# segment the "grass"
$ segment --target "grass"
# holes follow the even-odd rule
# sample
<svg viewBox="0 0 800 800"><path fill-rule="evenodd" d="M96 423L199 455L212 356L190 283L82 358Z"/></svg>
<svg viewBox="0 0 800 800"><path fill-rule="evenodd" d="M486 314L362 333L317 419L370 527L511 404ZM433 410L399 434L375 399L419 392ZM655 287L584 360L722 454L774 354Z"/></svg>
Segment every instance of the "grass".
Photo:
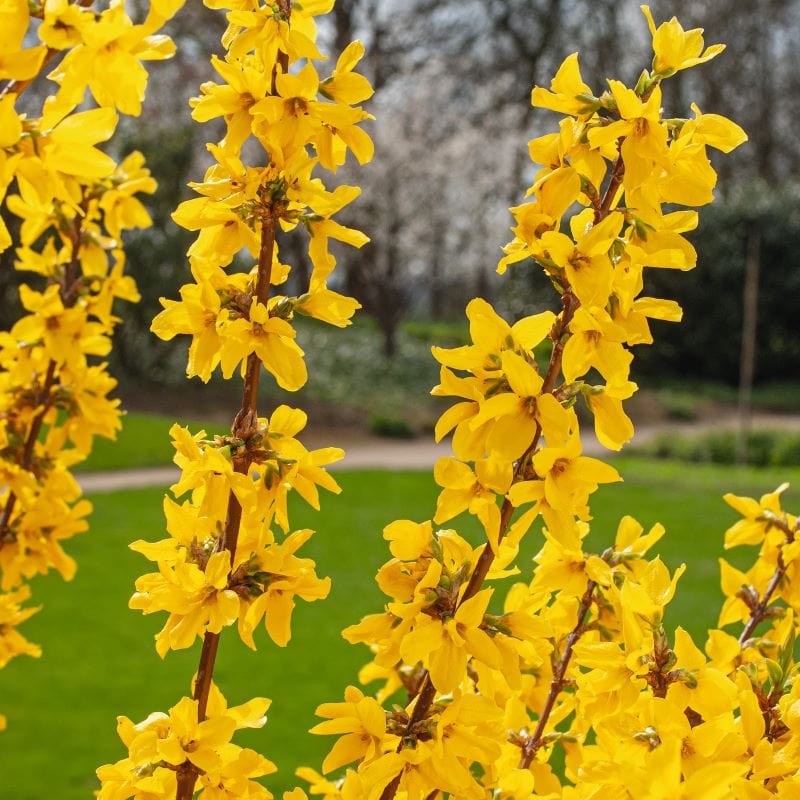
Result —
<svg viewBox="0 0 800 800"><path fill-rule="evenodd" d="M0 798L36 800L51 796L66 800L90 797L95 786L94 768L123 756L113 728L116 715L124 714L138 721L155 709L165 710L185 693L197 663L199 648L171 654L161 663L152 646L152 637L163 622L163 616L145 617L126 608L134 580L148 564L125 546L135 538L158 539L163 535L160 490L142 490L95 496L92 532L69 543L80 569L72 585L51 576L34 581L34 598L45 608L25 625L25 635L44 646L42 659L18 658L0 673L0 708L8 717L9 729L0 736ZM425 519L434 507L436 488L426 472L341 473L342 495L324 497L321 515L299 506L292 520L297 527L310 526L320 531L309 543L309 554L317 560L321 574L332 575L333 589L329 600L312 604L298 603L293 624L294 636L287 649L274 648L261 630L258 653L249 652L230 631L224 634L216 676L232 703L262 694L274 699L267 727L238 738L276 761L281 771L267 782L275 794L294 785L293 770L300 763L318 766L331 741L304 733L314 722L313 710L319 702L338 699L367 656L364 648L348 646L340 637L341 628L382 607L382 598L371 577L388 555L379 532L393 518ZM669 531L658 547L671 568L686 560L689 566L670 609L669 624L682 620L695 636L713 624L720 602L717 565L723 531L737 516L719 498L724 491L755 494L772 489L785 478L800 487L800 470L752 470L631 460L617 462L626 484L602 488L595 496L592 541L598 550L612 537L619 517L629 512L647 526L660 520ZM527 569L540 538L531 532L520 563ZM747 563L749 554L734 553L736 564ZM800 500L796 487L789 507Z"/></svg>
<svg viewBox="0 0 800 800"><path fill-rule="evenodd" d="M76 467L76 472L105 471L167 465L171 463L174 453L169 431L176 420L166 416L129 412L122 419L123 427L114 441L99 437L95 439L93 449L88 459ZM193 421L190 425L192 432L204 428L209 433L224 433L224 426Z"/></svg>

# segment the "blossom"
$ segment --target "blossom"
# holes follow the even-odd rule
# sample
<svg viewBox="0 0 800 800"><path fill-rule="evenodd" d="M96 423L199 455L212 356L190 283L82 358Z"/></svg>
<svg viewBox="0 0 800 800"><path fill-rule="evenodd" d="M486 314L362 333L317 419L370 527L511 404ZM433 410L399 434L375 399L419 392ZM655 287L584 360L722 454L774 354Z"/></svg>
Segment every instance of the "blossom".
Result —
<svg viewBox="0 0 800 800"><path fill-rule="evenodd" d="M684 30L679 21L674 17L668 22L663 22L657 29L648 5L639 6L647 20L648 26L653 39L654 57L652 67L655 73L664 77L668 77L678 71L692 67L710 60L726 49L724 44L711 45L703 51L703 29Z"/></svg>
<svg viewBox="0 0 800 800"><path fill-rule="evenodd" d="M317 707L316 714L327 719L313 727L310 732L316 734L341 734L323 763L322 770L326 774L352 761L364 759L368 762L381 754L386 736L386 717L382 708L372 697L366 697L357 687L349 686L345 691L345 703L323 703Z"/></svg>

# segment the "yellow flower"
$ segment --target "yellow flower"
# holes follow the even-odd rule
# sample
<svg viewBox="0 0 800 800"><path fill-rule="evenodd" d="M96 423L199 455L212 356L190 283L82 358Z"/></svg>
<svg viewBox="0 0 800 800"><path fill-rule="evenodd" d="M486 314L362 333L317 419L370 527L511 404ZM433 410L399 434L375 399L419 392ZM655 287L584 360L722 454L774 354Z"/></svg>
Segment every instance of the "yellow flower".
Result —
<svg viewBox="0 0 800 800"><path fill-rule="evenodd" d="M533 106L550 109L555 111L573 116L590 116L594 113L596 106L590 87L582 81L578 63L578 52L569 55L560 66L551 84L551 92L538 86L533 89L531 100Z"/></svg>
<svg viewBox="0 0 800 800"><path fill-rule="evenodd" d="M677 659L674 670L679 679L669 684L666 698L676 707L680 709L689 707L699 713L708 722L722 714L731 714L737 703L736 684L714 666L707 664L707 659L694 643L687 632L680 625L675 632L675 642L673 650Z"/></svg>
<svg viewBox="0 0 800 800"><path fill-rule="evenodd" d="M94 13L76 3L71 3L67 0L47 0L44 4L44 18L38 30L39 38L52 49L61 50L76 47L82 43L84 32L94 20Z"/></svg>
<svg viewBox="0 0 800 800"><path fill-rule="evenodd" d="M165 35L152 36L146 25L134 25L126 13L124 3L119 0L112 0L110 6L98 14L87 14L85 24L80 27L81 43L71 49L49 77L61 86L56 102L68 111L81 103L87 85L98 105L111 109L116 108L124 114L139 116L148 78L147 72L140 61L165 59L174 55L174 43Z"/></svg>
<svg viewBox="0 0 800 800"><path fill-rule="evenodd" d="M167 610L170 615L162 630L156 635L156 649L162 659L170 649L184 649L191 646L195 639L203 636L206 632L219 633L223 627L233 624L239 615L240 601L236 593L228 587L230 571L230 552L214 552L203 566L193 563L177 562L171 565L160 565L160 573L153 573L140 577L136 582L136 592L130 599L129 608L141 610L146 614Z"/></svg>
<svg viewBox="0 0 800 800"><path fill-rule="evenodd" d="M498 455L509 460L516 460L528 449L534 438L537 428L541 429L546 440L554 444L560 444L566 440L572 427L577 423L573 410L565 409L551 393L541 394L543 380L536 369L526 360L513 351L507 350L501 353L502 376L507 381L511 391L494 394L482 403L479 411L470 424L474 429L488 420L493 420L486 439L487 449L496 451Z"/></svg>
<svg viewBox="0 0 800 800"><path fill-rule="evenodd" d="M180 334L188 334L192 336L188 359L187 374L199 376L203 382L208 382L220 359L220 338L217 325L221 305L219 295L209 280L200 283L183 285L180 290L181 300L175 301L164 298L159 298L164 310L154 318L150 330L162 339L169 340Z"/></svg>
<svg viewBox="0 0 800 800"><path fill-rule="evenodd" d="M56 285L51 285L41 294L31 289L24 283L20 289L20 298L25 309L31 312L15 324L11 331L12 336L22 343L31 344L41 341L52 359L58 363L84 363L86 355L106 356L111 346L110 339L105 335L105 326L94 322L88 322L85 309L78 305L71 308L65 308Z"/></svg>
<svg viewBox="0 0 800 800"><path fill-rule="evenodd" d="M466 510L480 518L495 551L498 545L497 536L500 524L500 514L496 498L505 495L511 484L513 476L512 464L491 454L490 456L476 461L474 473L468 465L451 458L442 458L437 461L434 470L434 478L443 489L437 501L437 509L434 519L435 523L442 523Z"/></svg>
<svg viewBox="0 0 800 800"><path fill-rule="evenodd" d="M0 9L0 80L29 80L36 76L42 66L46 53L46 46L39 46L23 49L22 45L29 26L29 5L27 0L5 0Z"/></svg>
<svg viewBox="0 0 800 800"><path fill-rule="evenodd" d="M23 609L22 604L30 598L30 587L23 586L15 592L0 592L0 669L6 666L11 659L19 655L26 655L38 658L41 654L41 647L28 642L15 628L36 613L40 608L31 608Z"/></svg>
<svg viewBox="0 0 800 800"><path fill-rule="evenodd" d="M437 619L420 614L411 632L404 637L400 644L400 652L405 662L413 664L419 661L430 671L431 680L441 694L454 691L462 681L466 673L467 660L471 656L497 669L501 662L499 651L493 641L481 627L493 589L484 589L471 598L461 603L451 618Z"/></svg>
<svg viewBox="0 0 800 800"><path fill-rule="evenodd" d="M291 62L304 58L320 61L323 57L316 46L316 25L312 17L330 12L334 0L313 0L291 10L291 25L281 12L272 6L253 8L253 3L229 0L204 0L206 5L212 8L233 8L228 17L230 23L222 41L233 56L240 56L251 50L258 52L265 65L275 63L279 50L287 54Z"/></svg>
<svg viewBox="0 0 800 800"><path fill-rule="evenodd" d="M313 282L309 292L297 298L294 302L294 308L296 312L315 318L327 323L341 328L349 326L356 311L361 308L361 304L353 298L328 289L323 286L314 287Z"/></svg>
<svg viewBox="0 0 800 800"><path fill-rule="evenodd" d="M622 229L623 217L622 213L611 213L597 225L591 225L592 210L587 208L586 212L573 216L570 222L573 239L557 231L546 231L541 238L541 245L555 264L565 272L566 279L583 306L606 306L611 289L612 275L612 265L609 255L609 250Z"/></svg>
<svg viewBox="0 0 800 800"><path fill-rule="evenodd" d="M14 107L16 100L16 94L8 94L0 98L0 148L11 148L18 143L23 133L23 127L22 120L16 112ZM10 182L11 174L8 180L2 182L6 185ZM0 158L5 158L1 154Z"/></svg>
<svg viewBox="0 0 800 800"><path fill-rule="evenodd" d="M192 108L192 118L200 122L205 122L220 116L224 116L227 127L226 145L236 152L251 134L252 107L269 93L271 84L271 76L262 67L255 55L238 60L229 56L224 60L212 55L211 64L226 82L221 85L210 82L203 83L200 88L202 95L189 101Z"/></svg>
<svg viewBox="0 0 800 800"><path fill-rule="evenodd" d="M545 192L553 192L557 187L563 192L564 200L570 206L577 194L578 200L582 205L590 205L591 195L598 193L607 171L607 164L601 153L590 148L584 137L587 123L569 118L564 118L560 123L559 132L542 136L529 142L528 147L531 160L543 166L536 176L534 183L528 190L527 195L534 194L541 197ZM588 182L584 192L582 186L575 187L575 178L579 183Z"/></svg>
<svg viewBox="0 0 800 800"><path fill-rule="evenodd" d="M187 762L206 772L218 768L221 762L219 751L224 745L228 744L237 726L235 720L229 716L213 717L198 723L198 705L197 701L184 697L169 711L170 731L168 736L158 741L157 748L159 754L166 763L177 767Z"/></svg>
<svg viewBox="0 0 800 800"><path fill-rule="evenodd" d="M502 381L500 355L507 350L528 354L547 336L555 320L555 315L548 311L521 319L512 326L503 320L485 300L476 297L468 305L466 311L470 324L470 334L473 344L451 349L436 347L432 348L433 355L441 364L454 369L468 371L482 380L484 395L496 390Z"/></svg>
<svg viewBox="0 0 800 800"><path fill-rule="evenodd" d="M615 468L597 459L581 455L582 448L579 436L575 432L562 447L548 446L538 450L533 456L533 466L538 476L544 480L544 496L550 506L557 510L566 510L579 514L587 502L589 494L595 491L600 483L616 482L623 480Z"/></svg>
<svg viewBox="0 0 800 800"><path fill-rule="evenodd" d="M584 375L591 367L595 367L609 384L621 384L627 382L632 355L621 345L627 337L623 328L612 321L608 313L600 308L586 309L581 307L577 309L569 327L571 335L563 350L563 371L565 382L570 383Z"/></svg>
<svg viewBox="0 0 800 800"><path fill-rule="evenodd" d="M295 557L295 553L314 533L310 530L300 530L289 535L282 544L274 543L255 553L232 579L242 581L244 590L250 589L254 596L251 602L243 602L239 616L239 633L243 641L254 650L253 631L264 617L267 631L273 641L280 646L286 646L291 636L291 618L296 596L310 602L328 597L330 589L330 578L317 578L314 560ZM252 582L248 580L248 575L252 575Z"/></svg>
<svg viewBox="0 0 800 800"><path fill-rule="evenodd" d="M307 381L307 373L302 350L295 342L296 332L287 321L271 315L266 306L255 300L250 305L248 318L241 317L224 326L219 356L223 376L228 379L241 363L241 373L245 373L247 357L254 352L266 369L273 375L280 386L289 391L298 391Z"/></svg>
<svg viewBox="0 0 800 800"><path fill-rule="evenodd" d="M727 503L744 517L727 530L725 536L725 549L745 544L749 545L760 544L774 523L785 517L787 526L791 528L794 524L794 518L784 513L781 508L780 499L781 494L788 488L789 484L785 483L772 492L764 494L758 501L748 497L737 496L730 493L724 495L724 499Z"/></svg>
<svg viewBox="0 0 800 800"><path fill-rule="evenodd" d="M112 174L116 166L112 158L95 147L97 143L106 141L111 138L116 128L118 118L113 109L100 108L87 111L65 115L65 109L55 109L49 114L47 108L40 124L42 133L47 135L40 146L43 163L51 170L74 176L85 181L104 178Z"/></svg>
<svg viewBox="0 0 800 800"><path fill-rule="evenodd" d="M653 40L654 57L652 67L658 77L669 77L678 71L692 67L710 60L726 49L724 44L711 45L703 51L703 29L684 30L676 17L656 27L648 5L640 5L641 9L646 18Z"/></svg>
<svg viewBox="0 0 800 800"><path fill-rule="evenodd" d="M623 627L626 649L630 652L637 650L641 644L643 638L660 625L663 619L664 609L674 595L678 580L687 568L685 564L680 565L670 578L669 571L660 558L656 558L636 574L636 580L630 578L625 581L620 591Z"/></svg>
<svg viewBox="0 0 800 800"><path fill-rule="evenodd" d="M652 344L653 338L649 328L648 319L657 319L665 321L678 322L682 319L682 309L675 301L663 300L647 297L640 297L633 301L629 311L624 315L620 306L615 307L613 321L626 330L627 334L626 343L630 345L639 344Z"/></svg>
<svg viewBox="0 0 800 800"><path fill-rule="evenodd" d="M623 182L626 191L633 191L652 177L654 165L667 165L667 127L661 123L661 108L662 98L660 86L656 86L645 101L619 81L608 80L612 95L616 103L621 119L604 126L590 129L588 135L592 148L601 148L617 140L622 140L620 151L625 167Z"/></svg>
<svg viewBox="0 0 800 800"><path fill-rule="evenodd" d="M252 465L249 471L249 478L258 483L259 499L265 501L279 526L286 532L289 528L287 501L289 493L295 490L313 509L320 510L318 487L337 494L341 491L337 483L324 467L343 458L345 451L334 447L320 448L310 451L294 437L306 426L307 416L302 410L283 405L276 408L269 420L259 418L259 436L263 436L262 445L269 452L269 457Z"/></svg>
<svg viewBox="0 0 800 800"><path fill-rule="evenodd" d="M323 703L317 707L315 714L328 719L312 727L310 732L317 735L336 734L340 735L333 747L324 760L321 770L326 774L352 761L363 760L367 764L381 754L384 741L386 737L386 716L382 707L372 697L367 697L356 687L348 686L345 692L345 701L341 703Z"/></svg>
<svg viewBox="0 0 800 800"><path fill-rule="evenodd" d="M139 193L152 194L156 189L156 183L149 171L144 165L144 156L136 150L127 156L116 168L109 179L109 186L105 189L98 204L103 213L103 221L110 235L118 239L122 231L134 228L144 228L152 226L152 221L146 209L134 195Z"/></svg>
<svg viewBox="0 0 800 800"><path fill-rule="evenodd" d="M535 191L535 201L512 208L511 211L517 224L513 229L515 236L514 240L502 249L506 255L499 261L497 269L499 274L504 274L508 266L528 258L538 258L543 254L539 239L547 231L556 230L560 227L561 219L571 205L579 200L581 193L581 177L575 169L558 169L537 184Z"/></svg>
<svg viewBox="0 0 800 800"><path fill-rule="evenodd" d="M339 57L335 68L330 77L324 80L320 87L321 93L336 102L351 105L366 101L374 94L373 89L366 78L354 72L355 67L364 56L365 52L364 45L359 41L354 41L343 50Z"/></svg>
<svg viewBox="0 0 800 800"><path fill-rule="evenodd" d="M634 434L634 428L630 419L624 410L621 401L632 396L638 387L635 383L629 381L619 384L607 384L603 386L590 387L584 394L588 405L594 416L594 424L595 434L599 442L605 447L611 450L620 450L624 444L631 440Z"/></svg>

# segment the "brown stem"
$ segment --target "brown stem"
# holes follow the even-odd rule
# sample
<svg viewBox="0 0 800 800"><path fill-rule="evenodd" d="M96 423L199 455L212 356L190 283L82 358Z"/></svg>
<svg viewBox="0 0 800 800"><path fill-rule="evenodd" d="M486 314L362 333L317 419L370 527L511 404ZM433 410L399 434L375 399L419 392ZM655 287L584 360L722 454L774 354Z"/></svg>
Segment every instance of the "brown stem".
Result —
<svg viewBox="0 0 800 800"><path fill-rule="evenodd" d="M378 800L390 800L395 797L397 790L398 790L403 773L402 769L384 789Z"/></svg>
<svg viewBox="0 0 800 800"><path fill-rule="evenodd" d="M782 553L783 544L779 550L776 569L762 597L756 606L752 608L750 617L738 640L740 646L744 645L751 636L758 625L766 616L769 604L775 591L786 575L787 567L783 560ZM800 527L800 519L793 529L781 520L773 520L773 524L780 528L786 536L786 544L793 542Z"/></svg>
<svg viewBox="0 0 800 800"><path fill-rule="evenodd" d="M620 153L616 160L612 169L610 180L602 199L595 208L594 221L595 225L602 221L609 213L611 209L611 205L622 181L625 170L624 162ZM619 140L620 149L624 137Z"/></svg>
<svg viewBox="0 0 800 800"><path fill-rule="evenodd" d="M233 424L232 429L232 434L246 440L255 422L254 414L256 407L261 368L261 363L256 354L252 352L248 357L244 385L242 407ZM269 218L263 223L259 259L259 264L255 298L259 303L266 306L269 296L272 264L275 242L275 220Z"/></svg>
<svg viewBox="0 0 800 800"><path fill-rule="evenodd" d="M282 51L278 51L277 60L272 73L271 91L272 95L277 95L277 77L279 68L283 74L288 72L289 61L288 54ZM288 22L291 16L292 0L277 0L277 5L281 16Z"/></svg>
<svg viewBox="0 0 800 800"><path fill-rule="evenodd" d="M242 405L234 420L232 427L232 435L245 439L249 438L257 423L257 398L261 365L260 359L253 352L248 358L243 388ZM209 695L220 637L219 633L208 632L204 635L193 696L198 703L198 723L205 719ZM262 222L261 239L255 296L254 300L266 305L269 298L274 250L276 219L267 216ZM226 520L221 544L229 552L233 569L243 509L231 490L228 499ZM179 773L176 800L191 800L198 775L197 768L189 764ZM251 462L249 455L234 458L234 470L241 474L247 474Z"/></svg>
<svg viewBox="0 0 800 800"><path fill-rule="evenodd" d="M0 99L8 94L13 94L20 96L35 80L41 73L44 68L55 56L63 51L59 49L48 47L40 68L36 75L26 80L11 80L0 92ZM93 5L94 0L78 0L77 5L87 8Z"/></svg>
<svg viewBox="0 0 800 800"><path fill-rule="evenodd" d="M655 697L666 698L669 685L675 680L676 675L667 669L673 658L673 652L662 624L654 631L653 642L652 665L645 679Z"/></svg>
<svg viewBox="0 0 800 800"><path fill-rule="evenodd" d="M586 618L594 598L594 592L597 584L591 579L583 596L578 610L576 625L568 635L566 645L553 677L550 689L533 735L526 742L522 750L523 754L519 765L519 769L527 769L541 746L545 728L559 695L564 690L566 673L570 662L574 647L583 632Z"/></svg>

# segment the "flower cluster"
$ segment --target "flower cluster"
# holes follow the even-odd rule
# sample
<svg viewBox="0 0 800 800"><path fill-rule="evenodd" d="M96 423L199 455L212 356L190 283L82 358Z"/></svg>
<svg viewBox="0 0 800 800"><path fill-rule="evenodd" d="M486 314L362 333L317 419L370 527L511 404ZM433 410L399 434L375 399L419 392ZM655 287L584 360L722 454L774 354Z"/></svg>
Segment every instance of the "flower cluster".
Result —
<svg viewBox="0 0 800 800"><path fill-rule="evenodd" d="M234 731L245 728L261 728L265 723L270 701L264 698L256 698L245 704L230 708L216 686L212 684L205 719L199 722L197 702L185 697L166 713L155 712L136 725L125 716L118 717L118 734L130 753L130 757L97 770L103 784L98 796L99 800L114 800L121 797L175 797L181 771L187 763L200 773L201 798L208 800L222 800L229 797L246 797L252 800L268 800L270 794L257 782L251 779L275 772L275 765L251 749L240 747L231 742Z"/></svg>
<svg viewBox="0 0 800 800"><path fill-rule="evenodd" d="M115 300L139 301L135 283L124 271L123 231L150 226L151 220L137 196L156 190L141 154L135 151L118 163L97 146L113 137L119 113L139 115L148 77L140 61L168 58L175 48L168 37L155 33L182 3L155 1L142 24L134 24L120 0L113 0L105 10L96 13L88 2L8 0L0 10L0 126L0 203L20 220L18 242L0 217L0 252L17 243L15 268L35 275L35 285L22 284L19 295L24 314L0 339L0 609L0 665L19 652L38 656L38 649L25 641L15 627L33 612L19 609L29 592L22 582L53 569L70 580L76 564L62 548L63 541L87 529L86 517L91 511L69 469L88 456L95 436L113 438L120 427L119 401L109 396L116 384L101 359L111 350L111 335L118 320L111 311ZM63 57L48 77L59 86L38 109L23 110L22 93L56 55ZM85 108L87 87L98 107Z"/></svg>
<svg viewBox="0 0 800 800"><path fill-rule="evenodd" d="M176 498L190 495L181 505L167 496L164 503L168 539L153 543L137 541L130 546L158 565L158 571L139 577L130 607L148 613L165 610L170 616L156 639L156 649L162 657L171 649L186 649L207 632L218 634L223 627L237 623L241 638L254 649L253 631L263 618L272 641L283 647L290 638L291 613L295 596L310 601L327 597L331 581L317 578L313 561L294 555L314 532L302 529L288 534L287 495L293 490L318 509L318 486L338 493L339 487L323 466L341 458L344 452L335 447L308 451L294 436L305 424L305 413L280 405L270 419L260 418L247 442L223 435L207 441L203 430L194 436L176 424L172 431L181 478L171 489ZM230 502L237 502L241 516L235 550L226 549L221 533L225 530ZM273 526L279 527L285 536L276 539ZM245 464L247 472L238 471Z"/></svg>
<svg viewBox="0 0 800 800"><path fill-rule="evenodd" d="M729 151L747 139L735 123L693 107L689 120L663 116L662 80L716 56L723 46L704 47L701 30L685 31L675 19L656 27L648 7L642 6L653 36L654 59L632 88L612 79L599 96L581 79L577 55L568 56L548 89L534 88L532 104L562 113L558 132L531 141L530 154L539 167L527 203L512 210L517 224L498 271L525 260L544 270L560 296L560 313L543 312L508 324L482 299L468 305L472 344L449 350L433 348L442 373L434 394L457 398L436 425L437 440L452 432L454 457L439 460L433 474L441 489L433 522L397 521L384 530L393 558L378 571L377 582L388 599L385 609L344 630L346 640L368 645L373 657L360 673L362 683L380 682L375 699L350 686L343 702L322 704L314 733L338 736L321 769L326 774L349 767L332 780L303 768L311 793L328 798L429 799L441 794L462 798L581 800L600 797L640 800L792 797L800 787L798 696L793 649L798 593L793 587L798 519L780 510L779 491L761 499L726 498L745 518L727 533L726 545L762 544L758 563L744 574L723 563L723 589L728 598L719 625L746 622L739 638L713 629L703 651L681 627L670 636L662 623L684 567L671 571L651 550L665 532L660 524L647 531L631 516L621 519L611 545L592 553L590 499L600 485L621 480L613 465L583 455L576 403L585 403L600 444L618 451L634 433L622 403L638 389L630 379L631 345L652 343L649 319L680 320L677 303L644 295L645 268L693 269L696 254L684 234L697 226L697 212L673 208L709 204L717 180L707 149ZM515 583L503 598L484 584L519 572L514 565L520 542L539 520L543 537L531 581ZM485 537L477 548L454 530L437 528L465 511L477 518Z"/></svg>
<svg viewBox="0 0 800 800"><path fill-rule="evenodd" d="M372 117L358 105L373 94L368 81L354 71L364 52L358 41L346 48L329 75L319 75L315 17L331 10L334 0L291 4L288 0L204 0L208 7L228 10L224 57L211 60L223 83L206 82L191 103L195 121L223 118L227 130L222 141L207 146L214 160L201 182L190 184L198 196L181 204L173 216L178 224L198 234L188 253L193 281L181 287L179 300L162 299L163 308L151 329L164 340L182 334L190 335L187 374L207 381L218 366L226 379L238 371L243 378L243 398L229 435L210 438L175 425L171 432L181 475L164 505L168 538L155 543L138 541L131 546L157 565L157 570L138 578L130 606L146 613L167 612L167 619L155 642L162 658L171 649L188 648L202 638L202 650L191 698L184 698L166 715L157 713L135 727L125 719L119 733L130 754L116 764L99 768L100 798L151 800L190 800L197 792L206 800L272 797L255 779L275 769L266 759L229 742L235 728L262 725L263 701L245 703L246 713L229 708L211 681L222 628L236 624L243 642L255 649L255 631L263 624L273 642L282 647L290 640L292 611L298 598L311 602L328 596L330 579L317 577L315 562L299 553L314 531L291 529L286 501L292 491L319 509L319 490L340 491L324 467L344 456L339 448L308 449L295 437L307 424L303 411L280 405L269 418L258 416L257 399L262 366L285 390L298 390L308 379L302 350L296 342L295 314L302 314L339 327L348 325L359 303L327 287L336 262L328 247L332 238L360 248L368 238L332 219L335 214L359 195L357 187L341 185L330 191L314 173L318 166L335 173L350 151L361 164L372 158L373 144L358 124ZM277 235L305 229L313 271L299 295L279 294L292 269L279 260ZM265 153L263 164L252 166L242 161L249 152Z"/></svg>

